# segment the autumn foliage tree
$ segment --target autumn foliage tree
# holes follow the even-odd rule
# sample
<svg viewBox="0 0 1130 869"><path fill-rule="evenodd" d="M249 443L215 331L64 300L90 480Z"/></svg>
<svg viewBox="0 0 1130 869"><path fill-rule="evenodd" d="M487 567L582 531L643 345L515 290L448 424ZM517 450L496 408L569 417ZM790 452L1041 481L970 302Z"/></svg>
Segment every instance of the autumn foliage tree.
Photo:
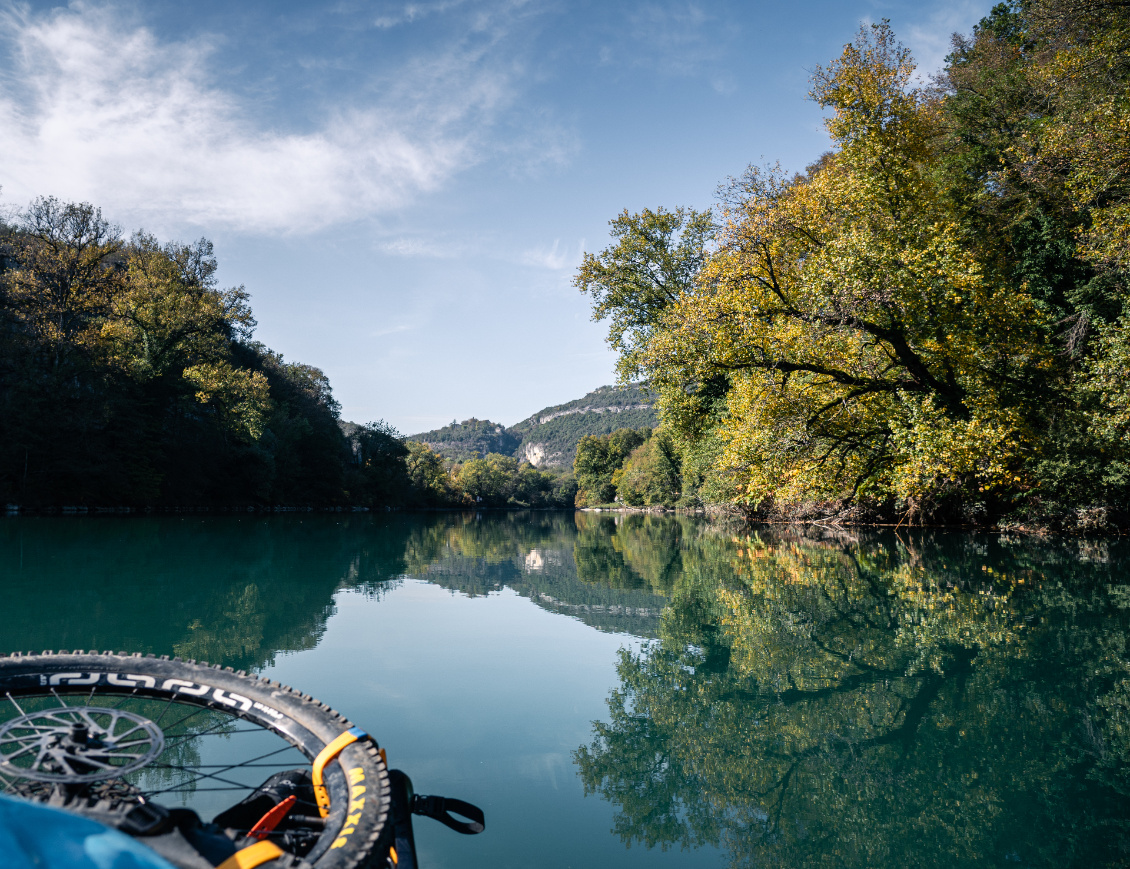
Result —
<svg viewBox="0 0 1130 869"><path fill-rule="evenodd" d="M681 273L667 264L667 246L650 270L688 275L676 297L658 306L638 293L595 291L594 317L611 319L610 342L621 351L624 370L645 375L659 393L663 420L705 486L756 513L855 513L862 509L908 521L971 521L1078 510L1091 505L1130 506L1125 439L1130 410L1122 380L1130 370L1123 316L1127 185L1127 82L1125 5L1102 3L1045 2L996 7L970 38L957 38L945 75L929 88L914 83L914 61L886 23L864 28L839 58L814 73L812 98L825 109L833 149L799 176L756 166L724 188L709 246L683 246ZM580 288L631 286L650 269L623 255L624 237L647 236L654 214L618 217L614 234L620 241L599 257L586 258L578 277ZM1067 483L1071 464L1084 470L1082 486ZM639 324L636 341L624 344L624 324Z"/></svg>
<svg viewBox="0 0 1130 869"><path fill-rule="evenodd" d="M327 505L387 500L398 487L376 478L390 474L406 479L401 443L385 444L387 432L365 429L358 464L340 426L339 409L325 374L312 366L289 362L251 339L255 323L244 287L220 288L212 245L204 238L192 244L164 243L142 232L127 239L92 206L44 198L34 201L14 225L3 227L0 305L0 499L25 506L142 506ZM372 458L380 451L383 470L376 472Z"/></svg>

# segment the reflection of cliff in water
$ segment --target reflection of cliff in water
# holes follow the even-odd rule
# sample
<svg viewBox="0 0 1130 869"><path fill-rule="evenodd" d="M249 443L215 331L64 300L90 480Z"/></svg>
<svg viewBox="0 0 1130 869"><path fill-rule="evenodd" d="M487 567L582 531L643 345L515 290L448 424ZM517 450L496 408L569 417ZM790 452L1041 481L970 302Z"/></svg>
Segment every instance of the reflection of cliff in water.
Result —
<svg viewBox="0 0 1130 869"><path fill-rule="evenodd" d="M408 574L474 597L509 588L549 611L573 617L599 630L654 638L665 599L639 578L623 587L614 587L608 576L584 567L579 559L577 519L572 514L533 513L489 516L466 514L418 528L408 545Z"/></svg>
<svg viewBox="0 0 1130 869"><path fill-rule="evenodd" d="M251 670L270 664L277 652L312 649L322 637L338 591L355 589L374 595L408 574L472 596L508 587L545 609L575 618L599 630L655 637L666 601L683 571L684 548L702 532L699 526L667 517L613 517L566 513L446 514L417 516L377 514L304 514L277 516L18 518L0 521L0 593L5 617L0 626L0 651L56 649L123 650L180 656Z"/></svg>
<svg viewBox="0 0 1130 869"><path fill-rule="evenodd" d="M20 518L0 522L0 571L4 618L0 626L0 651L58 649L125 650L202 659L247 670L269 665L277 651L312 649L322 637L336 591L349 587L375 594L403 572L404 528L384 517L306 515L278 517L208 517Z"/></svg>

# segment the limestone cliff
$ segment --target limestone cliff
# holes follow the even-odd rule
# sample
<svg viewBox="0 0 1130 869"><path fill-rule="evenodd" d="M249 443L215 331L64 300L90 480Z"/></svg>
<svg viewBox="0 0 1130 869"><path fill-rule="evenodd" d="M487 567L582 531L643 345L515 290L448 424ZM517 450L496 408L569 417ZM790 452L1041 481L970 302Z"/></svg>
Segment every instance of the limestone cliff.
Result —
<svg viewBox="0 0 1130 869"><path fill-rule="evenodd" d="M605 435L619 428L653 428L658 424L652 397L638 385L601 387L580 399L542 409L514 426L507 428L487 420L470 419L432 431L408 436L410 440L424 442L451 461L465 461L491 452L512 455L537 467L567 469L572 467L578 441L585 435Z"/></svg>

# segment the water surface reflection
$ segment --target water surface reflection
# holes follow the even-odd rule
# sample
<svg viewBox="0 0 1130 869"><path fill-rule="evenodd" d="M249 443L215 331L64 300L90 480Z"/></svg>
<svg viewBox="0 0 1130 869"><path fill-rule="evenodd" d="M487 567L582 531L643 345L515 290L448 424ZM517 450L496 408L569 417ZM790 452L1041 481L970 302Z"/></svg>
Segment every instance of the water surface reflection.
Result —
<svg viewBox="0 0 1130 869"><path fill-rule="evenodd" d="M464 778L488 797L501 823L478 857L437 840L437 854L470 865L602 865L675 865L800 866L1124 865L1130 861L1130 672L1127 549L1120 542L1053 541L966 534L745 531L682 517L593 514L488 514L20 519L0 521L0 649L111 648L197 658L240 668L277 670L279 652L293 652L290 677L306 690L378 722L408 759ZM539 776L520 786L513 770L537 757L554 758L551 795ZM452 670L469 664L516 684L465 690L470 681ZM441 754L436 747L466 743L472 733L476 754ZM392 626L386 614L410 612L416 623ZM426 654L412 655L412 636L422 637ZM612 650L623 642L615 677ZM546 631L546 618L569 631Z"/></svg>
<svg viewBox="0 0 1130 869"><path fill-rule="evenodd" d="M662 618L659 639L637 653L623 652L608 722L594 724L594 740L574 755L587 789L617 805L616 831L624 841L654 846L722 844L735 865L837 866L1122 865L1130 858L1126 764L1130 747L1130 687L1126 640L1130 587L1123 582L1125 550L1116 544L925 534L803 535L764 532L727 539L707 534L684 546L681 573Z"/></svg>

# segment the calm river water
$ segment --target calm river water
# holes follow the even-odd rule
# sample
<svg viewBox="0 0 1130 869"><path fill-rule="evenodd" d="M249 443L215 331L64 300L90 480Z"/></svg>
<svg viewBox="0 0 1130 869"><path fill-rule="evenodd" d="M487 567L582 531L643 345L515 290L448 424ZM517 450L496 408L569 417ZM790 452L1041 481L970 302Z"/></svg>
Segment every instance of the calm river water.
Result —
<svg viewBox="0 0 1130 869"><path fill-rule="evenodd" d="M261 672L323 699L376 737L422 792L462 797L486 809L487 831L463 838L428 820L416 820L422 869L442 867L819 866L1109 866L1130 864L1130 549L1120 542L1066 541L954 533L743 530L677 517L513 513L421 516L358 514L216 517L17 518L0 520L0 650L111 649L179 655Z"/></svg>

